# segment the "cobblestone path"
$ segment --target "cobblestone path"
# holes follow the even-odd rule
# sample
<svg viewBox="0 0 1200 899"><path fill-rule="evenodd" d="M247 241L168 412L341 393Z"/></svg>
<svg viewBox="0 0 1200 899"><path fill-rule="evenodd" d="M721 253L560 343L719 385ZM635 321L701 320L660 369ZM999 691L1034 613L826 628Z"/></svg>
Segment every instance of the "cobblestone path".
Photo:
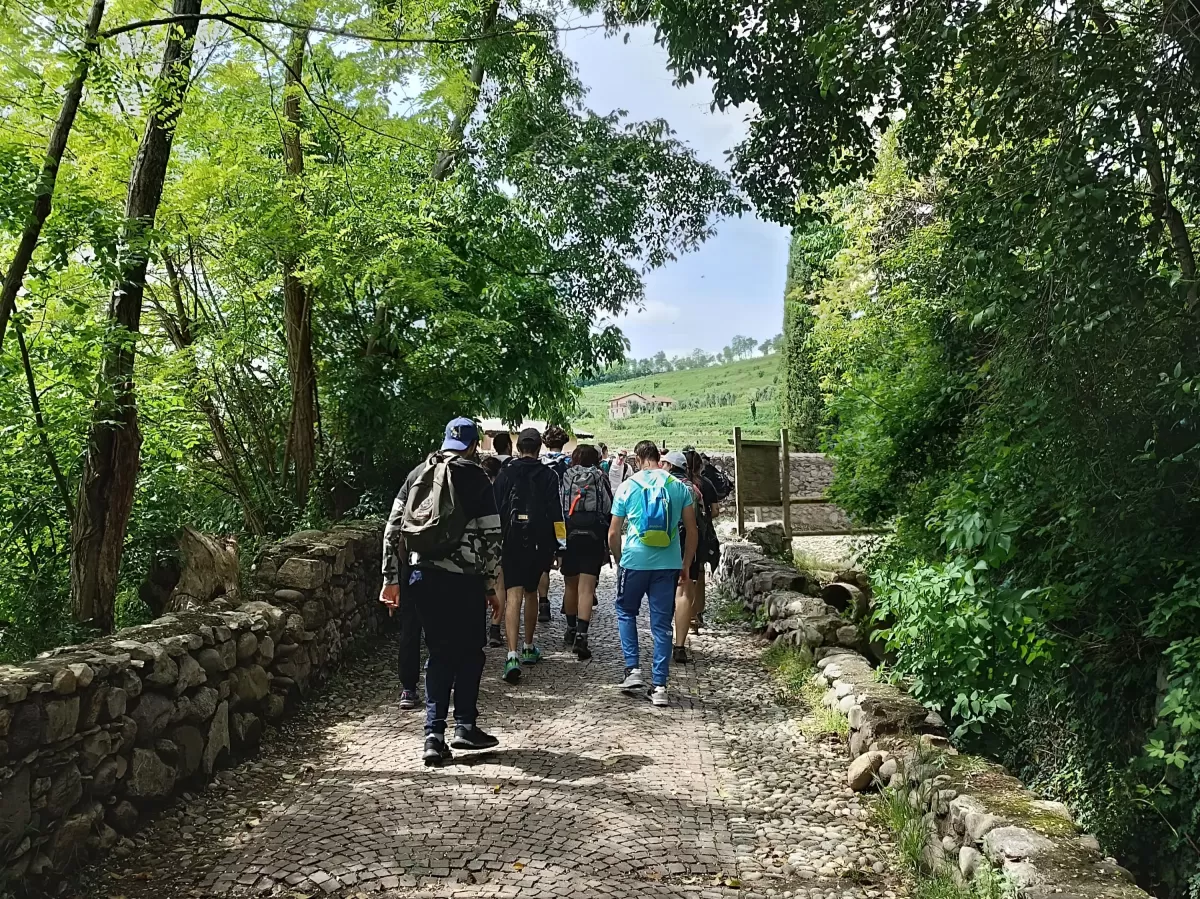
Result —
<svg viewBox="0 0 1200 899"><path fill-rule="evenodd" d="M779 706L769 677L758 662L762 644L746 633L719 629L692 641L696 663L672 668L672 706L663 710L622 695L616 685L622 675L609 575L593 625L594 660L581 664L561 648L562 617L541 632L547 658L514 687L499 679L502 651L490 650L481 699L482 725L501 738L499 750L473 756L463 753L443 769L425 769L420 760L422 713L398 710L390 644L349 666L326 694L263 749L263 759L223 773L202 795L185 797L142 836L77 885L77 895L91 897L325 896L534 897L689 897L737 899L737 895L861 899L898 895L879 833L864 804L845 787L845 758L839 746L805 740L794 719L803 710Z"/></svg>

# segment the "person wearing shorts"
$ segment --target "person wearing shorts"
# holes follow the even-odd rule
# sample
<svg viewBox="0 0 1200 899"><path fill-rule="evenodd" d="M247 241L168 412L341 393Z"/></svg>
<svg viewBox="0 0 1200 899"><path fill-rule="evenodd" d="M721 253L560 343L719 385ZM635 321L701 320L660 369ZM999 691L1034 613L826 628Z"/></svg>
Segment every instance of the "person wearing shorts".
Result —
<svg viewBox="0 0 1200 899"><path fill-rule="evenodd" d="M540 462L541 436L537 429L524 429L518 436L517 447L519 456L501 469L493 485L504 534L501 565L506 593L505 633L508 649L503 678L510 683L518 683L522 675L522 664L531 665L541 661L541 652L534 641L538 618L538 585L544 571L550 567L556 554L567 543L559 492L559 483L554 471ZM525 643L517 652L523 608L524 613Z"/></svg>
<svg viewBox="0 0 1200 899"><path fill-rule="evenodd" d="M563 643L573 648L579 660L584 661L592 657L589 642L589 630L601 568L609 562L609 551L606 542L612 499L609 481L600 468L600 454L594 446L585 444L577 446L571 457L571 468L563 479L563 497L564 515L567 521L567 546L560 565L564 580L564 612L567 624ZM596 476L588 479L591 488L599 491L601 512L585 520L576 515L576 525L571 522L573 485L576 469L595 469Z"/></svg>
<svg viewBox="0 0 1200 899"><path fill-rule="evenodd" d="M698 549L693 558L686 577L681 574L676 590L674 621L674 634L672 654L674 663L685 663L689 661L686 644L693 616L695 585L702 569L702 539L704 535L698 533L697 538ZM682 451L674 451L666 454L662 462L670 474L685 484L692 493L694 509L699 510L703 504L703 498L700 490L689 478L688 460Z"/></svg>

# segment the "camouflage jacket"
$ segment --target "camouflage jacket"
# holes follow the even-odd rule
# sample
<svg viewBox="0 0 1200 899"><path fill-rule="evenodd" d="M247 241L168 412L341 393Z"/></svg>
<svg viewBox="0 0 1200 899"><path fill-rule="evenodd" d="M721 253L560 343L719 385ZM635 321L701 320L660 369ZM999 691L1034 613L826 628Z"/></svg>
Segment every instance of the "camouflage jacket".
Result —
<svg viewBox="0 0 1200 899"><path fill-rule="evenodd" d="M467 523L460 545L445 558L422 558L418 553L409 553L406 561L411 568L436 568L455 573L482 575L490 580L495 578L499 564L501 543L501 524L491 483L483 469L473 460L460 457L451 462L451 476L458 500L465 505ZM385 585L400 583L402 554L401 524L409 490L427 463L422 461L409 475L396 497L385 529L383 549L383 573Z"/></svg>

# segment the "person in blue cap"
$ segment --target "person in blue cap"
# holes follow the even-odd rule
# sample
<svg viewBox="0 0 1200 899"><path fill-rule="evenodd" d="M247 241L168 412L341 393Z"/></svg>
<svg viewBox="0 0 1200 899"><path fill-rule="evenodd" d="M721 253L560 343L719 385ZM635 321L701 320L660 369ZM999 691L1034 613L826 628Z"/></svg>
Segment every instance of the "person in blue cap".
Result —
<svg viewBox="0 0 1200 899"><path fill-rule="evenodd" d="M426 712L424 762L434 767L453 757L450 748L481 751L498 745L498 740L478 727L478 700L485 659L486 627L485 606L496 601L494 586L501 546L501 524L490 479L478 462L479 429L470 418L456 418L447 425L441 448L413 470L398 493L385 530L383 546L383 586L379 600L394 610L402 602L413 603L429 650L425 670ZM457 520L463 522L461 537L448 549L430 555L406 550L403 529L413 521L414 509L408 509L409 493L430 467L446 462ZM445 733L453 693L455 730L448 746ZM407 556L405 585L400 585L401 562Z"/></svg>

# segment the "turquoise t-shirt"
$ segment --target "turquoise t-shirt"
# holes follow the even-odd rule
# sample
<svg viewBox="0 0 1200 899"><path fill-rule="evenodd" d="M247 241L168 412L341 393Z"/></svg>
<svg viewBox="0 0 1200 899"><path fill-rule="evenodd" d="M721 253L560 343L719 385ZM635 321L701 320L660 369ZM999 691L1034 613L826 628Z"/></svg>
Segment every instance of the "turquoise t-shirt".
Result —
<svg viewBox="0 0 1200 899"><path fill-rule="evenodd" d="M613 501L612 515L626 520L620 564L622 568L633 570L677 570L682 568L682 551L679 535L679 529L683 509L694 504L692 492L687 484L657 468L636 473L621 484ZM643 488L667 481L671 542L668 547L653 547L645 545L638 537L643 509Z"/></svg>

